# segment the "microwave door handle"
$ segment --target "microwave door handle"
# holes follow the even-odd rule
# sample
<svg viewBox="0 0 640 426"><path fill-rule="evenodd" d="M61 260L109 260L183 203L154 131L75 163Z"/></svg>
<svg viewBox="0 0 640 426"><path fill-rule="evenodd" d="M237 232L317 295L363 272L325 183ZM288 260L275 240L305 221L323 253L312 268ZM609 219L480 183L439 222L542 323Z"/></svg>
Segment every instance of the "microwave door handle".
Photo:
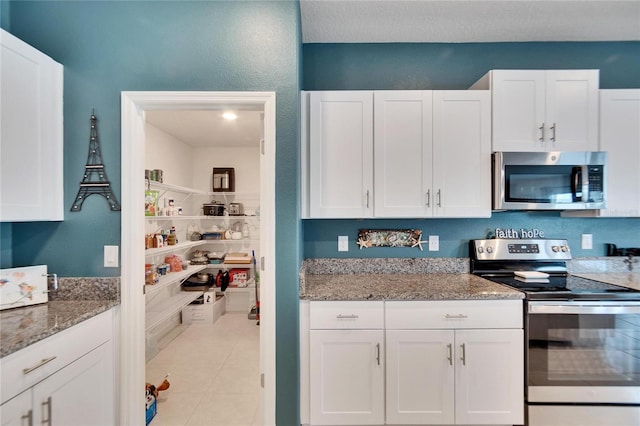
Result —
<svg viewBox="0 0 640 426"><path fill-rule="evenodd" d="M584 202L588 202L590 197L589 196L589 169L587 165L583 165L581 168L582 184L582 201Z"/></svg>
<svg viewBox="0 0 640 426"><path fill-rule="evenodd" d="M572 168L571 173L571 188L572 198L574 202L581 201L582 196L578 197L578 188L580 180L580 177L582 173L582 169L579 165Z"/></svg>

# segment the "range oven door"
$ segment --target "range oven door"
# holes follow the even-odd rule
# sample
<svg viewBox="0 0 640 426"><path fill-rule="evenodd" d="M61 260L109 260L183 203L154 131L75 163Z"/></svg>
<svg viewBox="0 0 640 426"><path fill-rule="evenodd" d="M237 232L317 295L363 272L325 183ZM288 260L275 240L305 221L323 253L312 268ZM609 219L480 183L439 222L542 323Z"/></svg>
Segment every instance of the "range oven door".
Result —
<svg viewBox="0 0 640 426"><path fill-rule="evenodd" d="M531 301L527 303L526 350L526 391L527 403L640 404L640 302L580 302Z"/></svg>

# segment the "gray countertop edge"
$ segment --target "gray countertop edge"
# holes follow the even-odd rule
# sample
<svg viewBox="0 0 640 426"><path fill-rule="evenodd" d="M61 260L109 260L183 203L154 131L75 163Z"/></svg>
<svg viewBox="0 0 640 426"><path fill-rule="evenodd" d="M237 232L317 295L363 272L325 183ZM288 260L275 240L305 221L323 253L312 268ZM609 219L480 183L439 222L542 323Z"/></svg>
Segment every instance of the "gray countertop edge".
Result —
<svg viewBox="0 0 640 426"><path fill-rule="evenodd" d="M310 301L359 301L372 300L393 301L447 300L518 300L524 298L524 293L471 274L464 274L434 273L430 274L317 274L305 276L305 287L300 292L300 299Z"/></svg>
<svg viewBox="0 0 640 426"><path fill-rule="evenodd" d="M120 277L60 277L58 289L49 293L49 299L47 303L9 309L0 311L0 359L4 357L45 339L119 305L120 305Z"/></svg>
<svg viewBox="0 0 640 426"><path fill-rule="evenodd" d="M48 303L13 309L0 313L0 324L1 328L0 339L0 359L58 333L119 305L119 300L93 300L89 301L65 300L63 301L52 301Z"/></svg>

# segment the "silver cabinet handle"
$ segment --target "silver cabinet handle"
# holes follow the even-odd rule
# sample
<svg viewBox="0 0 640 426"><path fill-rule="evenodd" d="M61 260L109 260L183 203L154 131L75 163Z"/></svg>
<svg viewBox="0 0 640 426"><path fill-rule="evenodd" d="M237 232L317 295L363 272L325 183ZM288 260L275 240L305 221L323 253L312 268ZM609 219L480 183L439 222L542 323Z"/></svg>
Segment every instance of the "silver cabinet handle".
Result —
<svg viewBox="0 0 640 426"><path fill-rule="evenodd" d="M440 188L437 192L437 206L440 207L441 207L441 192Z"/></svg>
<svg viewBox="0 0 640 426"><path fill-rule="evenodd" d="M359 318L359 316L354 314L345 315L341 314L339 314L335 317L338 319L355 319Z"/></svg>
<svg viewBox="0 0 640 426"><path fill-rule="evenodd" d="M366 193L366 207L368 210L369 206L369 192L371 191L367 190Z"/></svg>
<svg viewBox="0 0 640 426"><path fill-rule="evenodd" d="M377 364L379 367L380 363L380 343L377 343L376 346L376 358Z"/></svg>
<svg viewBox="0 0 640 426"><path fill-rule="evenodd" d="M454 315L446 314L445 317L447 319L464 319L468 318L468 316L463 314L458 314Z"/></svg>
<svg viewBox="0 0 640 426"><path fill-rule="evenodd" d="M430 207L430 190L427 190L426 197L426 206L429 207Z"/></svg>
<svg viewBox="0 0 640 426"><path fill-rule="evenodd" d="M451 345L451 343L447 345L448 353L448 355L447 360L449 361L449 365L452 366L453 364L452 343Z"/></svg>
<svg viewBox="0 0 640 426"><path fill-rule="evenodd" d="M541 133L540 134L539 142L544 142L545 138L545 136L544 123L542 123L540 127L537 129L539 129Z"/></svg>
<svg viewBox="0 0 640 426"><path fill-rule="evenodd" d="M552 123L554 124L550 127L551 132L552 130L552 135L550 139L553 142L557 141L556 140L556 123Z"/></svg>
<svg viewBox="0 0 640 426"><path fill-rule="evenodd" d="M47 419L43 418L41 423L50 426L52 425L52 399L50 395L45 402L42 402L42 406L43 408L46 406Z"/></svg>
<svg viewBox="0 0 640 426"><path fill-rule="evenodd" d="M39 368L56 359L58 357L54 356L52 357L43 359L37 364L31 367L23 369L23 374L28 374L33 371Z"/></svg>
<svg viewBox="0 0 640 426"><path fill-rule="evenodd" d="M22 420L26 420L28 426L33 426L33 411L30 409L27 414L22 415L21 418L21 423L22 425Z"/></svg>
<svg viewBox="0 0 640 426"><path fill-rule="evenodd" d="M461 356L462 364L466 366L466 350L464 342L462 345L461 343L461 352L462 352Z"/></svg>

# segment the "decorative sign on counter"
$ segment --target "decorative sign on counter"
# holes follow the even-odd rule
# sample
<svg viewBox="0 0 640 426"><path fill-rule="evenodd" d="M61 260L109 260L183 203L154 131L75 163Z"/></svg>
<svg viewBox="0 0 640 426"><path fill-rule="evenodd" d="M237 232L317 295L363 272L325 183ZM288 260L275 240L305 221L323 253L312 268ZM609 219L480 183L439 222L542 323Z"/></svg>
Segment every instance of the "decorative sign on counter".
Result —
<svg viewBox="0 0 640 426"><path fill-rule="evenodd" d="M512 228L510 229L506 229L496 228L495 233L495 238L500 239L525 239L544 238L544 232L535 228L529 230L522 228L518 230Z"/></svg>
<svg viewBox="0 0 640 426"><path fill-rule="evenodd" d="M358 240L357 244L362 248L379 247L418 247L422 250L422 243L427 243L427 241L421 241L422 231L413 229L405 230L382 230L360 229L358 233Z"/></svg>

